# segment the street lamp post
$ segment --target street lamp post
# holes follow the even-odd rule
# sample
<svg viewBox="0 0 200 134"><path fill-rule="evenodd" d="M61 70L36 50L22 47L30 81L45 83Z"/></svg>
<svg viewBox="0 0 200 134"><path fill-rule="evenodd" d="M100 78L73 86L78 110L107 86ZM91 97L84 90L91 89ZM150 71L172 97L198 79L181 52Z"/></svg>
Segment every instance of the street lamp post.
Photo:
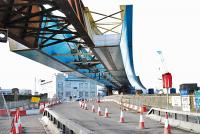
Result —
<svg viewBox="0 0 200 134"><path fill-rule="evenodd" d="M158 55L159 54L161 61L162 64L165 72L166 73L162 74L163 86L163 88L166 88L167 92L167 109L169 109L169 95L168 91L172 86L172 79L171 72L170 74L167 70L167 67L164 61L164 58L162 54L162 51L157 51Z"/></svg>

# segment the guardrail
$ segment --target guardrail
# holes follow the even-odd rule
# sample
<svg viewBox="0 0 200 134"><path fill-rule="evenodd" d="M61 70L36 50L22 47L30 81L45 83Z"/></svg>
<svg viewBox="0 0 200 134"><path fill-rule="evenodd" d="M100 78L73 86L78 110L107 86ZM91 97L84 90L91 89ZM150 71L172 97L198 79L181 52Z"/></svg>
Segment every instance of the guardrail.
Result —
<svg viewBox="0 0 200 134"><path fill-rule="evenodd" d="M157 107L164 105L163 100L160 100L160 102L155 101L156 99L160 97L161 96L139 96L121 95L112 95L114 96L110 96L104 97L103 101L111 101L115 102L120 105L129 108L136 110L143 105L149 106L149 110L150 109L146 116L157 121L164 123L165 121L165 117L166 111L169 115L169 124L175 127L179 127L179 128L198 133L200 133L200 113L195 112L190 112L180 111L183 109L179 108L179 110L175 109L166 109L166 106L162 106L165 108L163 109ZM192 101L194 96L190 96L190 102L191 104L191 100L192 98ZM148 100L148 97L151 97L149 102L144 102ZM168 108L174 108L172 105ZM163 95L162 97L166 99L165 95L164 97ZM151 107L155 105L156 107ZM157 104L162 104L160 105Z"/></svg>
<svg viewBox="0 0 200 134"><path fill-rule="evenodd" d="M152 107L149 111L146 116L157 121L164 123L165 119L165 113L167 112L169 116L169 124L172 126L181 128L187 130L192 131L198 133L200 133L200 129L199 125L200 121L200 113L182 112L184 111L169 110L165 109L155 108Z"/></svg>
<svg viewBox="0 0 200 134"><path fill-rule="evenodd" d="M83 127L78 124L75 123L70 120L66 119L64 119L61 117L56 113L47 108L46 107L43 113L43 116L45 116L54 124L55 124L58 129L60 129L60 132L63 134L94 134L94 133L86 128Z"/></svg>

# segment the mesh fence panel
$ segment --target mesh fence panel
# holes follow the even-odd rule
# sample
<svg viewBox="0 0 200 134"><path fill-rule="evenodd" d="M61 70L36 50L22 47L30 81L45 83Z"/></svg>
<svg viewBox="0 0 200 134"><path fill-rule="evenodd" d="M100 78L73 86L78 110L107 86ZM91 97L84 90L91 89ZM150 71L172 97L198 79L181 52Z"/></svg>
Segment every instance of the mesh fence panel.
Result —
<svg viewBox="0 0 200 134"><path fill-rule="evenodd" d="M10 133L11 125L11 118L9 114L9 110L7 105L3 94L0 94L0 134L8 134Z"/></svg>

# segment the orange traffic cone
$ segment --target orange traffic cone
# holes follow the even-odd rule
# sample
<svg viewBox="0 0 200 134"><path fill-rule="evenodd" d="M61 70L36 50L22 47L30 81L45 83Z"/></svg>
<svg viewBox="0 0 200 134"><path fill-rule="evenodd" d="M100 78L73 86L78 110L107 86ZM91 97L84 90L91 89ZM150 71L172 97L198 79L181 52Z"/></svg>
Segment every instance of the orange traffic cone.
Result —
<svg viewBox="0 0 200 134"><path fill-rule="evenodd" d="M110 117L108 115L108 110L109 109L105 108L105 113L104 117L106 118Z"/></svg>
<svg viewBox="0 0 200 134"><path fill-rule="evenodd" d="M120 121L118 122L123 123L124 123L124 118L123 111L121 109L120 117Z"/></svg>
<svg viewBox="0 0 200 134"><path fill-rule="evenodd" d="M98 111L97 113L100 117L101 115L101 111L99 106L98 107Z"/></svg>
<svg viewBox="0 0 200 134"><path fill-rule="evenodd" d="M169 123L168 117L168 113L166 111L165 119L164 132L164 134L171 134L171 129Z"/></svg>
<svg viewBox="0 0 200 134"><path fill-rule="evenodd" d="M94 114L95 110L94 105L92 105L92 111Z"/></svg>
<svg viewBox="0 0 200 134"><path fill-rule="evenodd" d="M140 113L140 117L139 124L140 129L144 129L144 124L143 115L144 114Z"/></svg>

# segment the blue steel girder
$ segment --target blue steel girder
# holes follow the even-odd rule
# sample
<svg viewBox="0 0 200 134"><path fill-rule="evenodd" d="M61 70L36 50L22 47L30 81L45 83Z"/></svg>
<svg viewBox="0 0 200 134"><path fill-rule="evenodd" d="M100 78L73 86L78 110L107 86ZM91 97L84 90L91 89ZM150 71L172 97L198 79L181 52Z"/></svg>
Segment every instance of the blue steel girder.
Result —
<svg viewBox="0 0 200 134"><path fill-rule="evenodd" d="M36 49L46 54L54 60L58 61L72 69L86 76L102 83L107 86L115 88L119 88L118 82L114 79L106 68L99 59L93 50L95 46L92 40L88 34L83 17L84 4L81 1L71 0L70 1L64 0L8 0L8 1L0 0L0 27L6 28L8 29L9 37L22 44L32 51ZM59 10L64 14L59 16L54 13Z"/></svg>

